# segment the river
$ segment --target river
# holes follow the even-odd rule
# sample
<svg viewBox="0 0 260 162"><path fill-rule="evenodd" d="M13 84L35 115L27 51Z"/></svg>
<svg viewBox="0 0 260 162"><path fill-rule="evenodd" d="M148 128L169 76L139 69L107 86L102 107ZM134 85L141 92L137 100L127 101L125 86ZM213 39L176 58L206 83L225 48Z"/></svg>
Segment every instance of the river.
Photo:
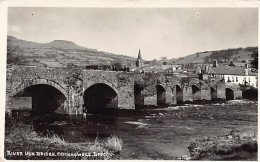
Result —
<svg viewBox="0 0 260 162"><path fill-rule="evenodd" d="M252 135L257 132L257 101L241 100L231 100L231 101L202 104L186 104L179 106L173 106L157 108L149 108L137 110L119 110L113 114L105 115L87 115L85 119L73 116L57 115L53 114L34 118L34 128L39 132L51 132L56 133L61 136L67 141L72 142L81 142L87 140L85 139L100 137L100 138L107 137L113 134L119 136L123 141L123 148L120 154L114 157L114 159L173 159L182 156L189 156L188 148L189 144L194 138L206 136L213 136L223 134L227 134L232 130L237 133L244 135Z"/></svg>

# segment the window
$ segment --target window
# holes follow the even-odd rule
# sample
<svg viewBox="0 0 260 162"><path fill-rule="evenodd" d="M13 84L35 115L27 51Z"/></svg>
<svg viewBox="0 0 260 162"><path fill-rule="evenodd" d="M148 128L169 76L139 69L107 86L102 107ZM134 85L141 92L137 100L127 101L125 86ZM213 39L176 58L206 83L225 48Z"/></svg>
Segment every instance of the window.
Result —
<svg viewBox="0 0 260 162"><path fill-rule="evenodd" d="M234 77L232 75L232 82L234 82Z"/></svg>
<svg viewBox="0 0 260 162"><path fill-rule="evenodd" d="M236 82L238 82L238 77L236 77Z"/></svg>
<svg viewBox="0 0 260 162"><path fill-rule="evenodd" d="M231 82L229 76L227 82Z"/></svg>
<svg viewBox="0 0 260 162"><path fill-rule="evenodd" d="M249 80L250 83L250 77L248 78Z"/></svg>

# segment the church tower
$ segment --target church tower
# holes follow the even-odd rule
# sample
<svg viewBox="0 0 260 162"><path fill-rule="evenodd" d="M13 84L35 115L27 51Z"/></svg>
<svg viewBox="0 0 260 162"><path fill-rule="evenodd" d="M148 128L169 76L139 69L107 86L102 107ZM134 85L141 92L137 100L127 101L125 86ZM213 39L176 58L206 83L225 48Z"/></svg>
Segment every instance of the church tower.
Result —
<svg viewBox="0 0 260 162"><path fill-rule="evenodd" d="M140 49L139 50L138 57L136 63L137 68L138 67L142 67L144 65L143 58L142 60Z"/></svg>

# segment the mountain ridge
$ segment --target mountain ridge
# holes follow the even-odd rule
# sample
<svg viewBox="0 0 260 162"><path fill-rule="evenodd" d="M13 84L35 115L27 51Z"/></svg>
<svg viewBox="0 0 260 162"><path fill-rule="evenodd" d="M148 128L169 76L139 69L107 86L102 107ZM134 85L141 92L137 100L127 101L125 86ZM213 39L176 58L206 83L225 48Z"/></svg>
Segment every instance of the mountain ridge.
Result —
<svg viewBox="0 0 260 162"><path fill-rule="evenodd" d="M135 64L136 58L131 57L102 51L99 51L95 49L80 46L75 43L71 41L65 40L54 40L50 42L46 43L40 43L19 39L13 36L8 36L7 39L9 46L14 47L19 47L19 55L23 56L27 61L26 65L30 64L42 66L61 67L65 67L69 65L73 65L83 67L81 66L94 65L111 65L116 62L120 62L123 66L132 66Z"/></svg>

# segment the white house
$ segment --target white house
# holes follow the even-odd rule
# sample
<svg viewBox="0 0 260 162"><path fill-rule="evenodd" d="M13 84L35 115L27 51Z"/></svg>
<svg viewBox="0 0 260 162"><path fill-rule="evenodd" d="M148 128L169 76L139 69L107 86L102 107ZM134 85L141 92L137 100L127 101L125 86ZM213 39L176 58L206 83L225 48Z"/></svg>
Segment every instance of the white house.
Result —
<svg viewBox="0 0 260 162"><path fill-rule="evenodd" d="M251 70L245 67L224 66L218 66L216 67L208 67L207 70L207 74L208 74L211 81L215 81L214 80L218 81L223 80L223 81L232 83L236 84L249 85L255 87L257 87L257 73L252 73Z"/></svg>

